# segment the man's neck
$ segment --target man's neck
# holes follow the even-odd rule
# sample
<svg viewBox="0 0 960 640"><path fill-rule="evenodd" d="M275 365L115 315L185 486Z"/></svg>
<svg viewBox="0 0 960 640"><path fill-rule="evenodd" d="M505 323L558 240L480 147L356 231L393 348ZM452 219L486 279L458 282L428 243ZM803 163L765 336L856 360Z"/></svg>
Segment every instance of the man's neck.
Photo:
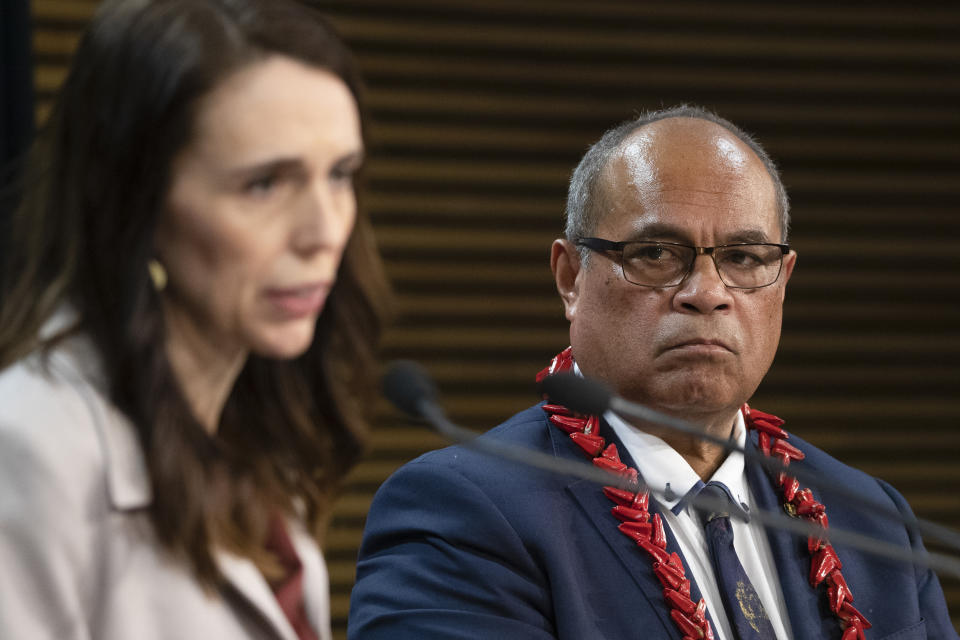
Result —
<svg viewBox="0 0 960 640"><path fill-rule="evenodd" d="M645 431L662 439L682 456L703 481L707 482L726 459L727 451L721 446L696 437L680 433L654 425L636 425ZM682 417L690 422L701 427L704 433L723 439L734 437L733 430L736 424L736 413L725 413L709 419Z"/></svg>

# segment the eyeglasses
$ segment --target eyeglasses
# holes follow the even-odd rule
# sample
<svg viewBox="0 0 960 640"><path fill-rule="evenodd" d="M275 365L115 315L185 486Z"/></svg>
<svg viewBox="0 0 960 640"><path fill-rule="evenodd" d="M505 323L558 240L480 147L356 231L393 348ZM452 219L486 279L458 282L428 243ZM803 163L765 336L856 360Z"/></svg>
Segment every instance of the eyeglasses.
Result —
<svg viewBox="0 0 960 640"><path fill-rule="evenodd" d="M697 256L704 254L711 256L721 280L728 288L751 289L766 287L776 282L782 269L783 257L790 249L788 244L760 243L740 243L710 247L700 247L668 242L636 241L616 242L599 238L581 238L576 244L598 252L620 252L620 263L625 279L635 285L654 287L670 287L679 285L692 272Z"/></svg>

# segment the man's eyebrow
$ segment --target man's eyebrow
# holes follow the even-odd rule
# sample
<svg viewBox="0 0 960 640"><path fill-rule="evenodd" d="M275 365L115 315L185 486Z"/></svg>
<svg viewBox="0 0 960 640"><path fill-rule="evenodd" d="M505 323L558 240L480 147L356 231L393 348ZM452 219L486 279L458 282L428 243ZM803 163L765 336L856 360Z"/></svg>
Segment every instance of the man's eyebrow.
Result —
<svg viewBox="0 0 960 640"><path fill-rule="evenodd" d="M689 232L673 224L661 222L654 222L649 224L638 226L623 240L628 241L646 240L670 242L676 242L684 244L692 244ZM771 240L765 232L759 229L742 229L718 238L718 244L759 243L775 242L778 240Z"/></svg>
<svg viewBox="0 0 960 640"><path fill-rule="evenodd" d="M625 240L629 241L634 240L659 240L664 241L689 242L689 234L676 225L660 222L651 222L653 223L643 224L636 227Z"/></svg>
<svg viewBox="0 0 960 640"><path fill-rule="evenodd" d="M724 244L747 243L760 243L779 242L779 237L771 240L766 233L758 229L749 229L735 232L725 237Z"/></svg>

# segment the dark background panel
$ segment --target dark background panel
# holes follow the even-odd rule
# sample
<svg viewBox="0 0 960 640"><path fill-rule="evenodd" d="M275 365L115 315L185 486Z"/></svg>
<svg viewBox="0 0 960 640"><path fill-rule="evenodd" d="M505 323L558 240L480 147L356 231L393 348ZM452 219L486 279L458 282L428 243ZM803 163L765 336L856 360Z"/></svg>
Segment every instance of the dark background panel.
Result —
<svg viewBox="0 0 960 640"><path fill-rule="evenodd" d="M34 127L33 74L29 0L0 0L0 256L7 245L10 216L16 204L16 181L20 174L24 155L32 139ZM0 280L5 276L0 269Z"/></svg>
<svg viewBox="0 0 960 640"><path fill-rule="evenodd" d="M848 462L892 482L906 494L919 515L960 527L960 407L955 403L960 384L960 100L960 8L933 2L850 4L817 1L794 5L679 0L670 4L549 0L316 0L353 45L368 83L372 141L367 202L398 298L400 315L386 341L384 356L418 358L435 374L452 418L484 430L537 400L532 377L567 341L567 330L548 267L549 243L561 233L566 180L581 154L606 128L643 110L687 102L712 108L758 136L781 166L793 202L792 242L800 257L788 290L782 344L777 360L752 403L786 418L791 429ZM382 405L368 458L352 473L333 522L328 548L335 627L343 634L358 541L372 493L392 469L442 440ZM97 4L94 0L33 0L38 120L42 121L80 31ZM960 621L960 583L943 582L956 621Z"/></svg>

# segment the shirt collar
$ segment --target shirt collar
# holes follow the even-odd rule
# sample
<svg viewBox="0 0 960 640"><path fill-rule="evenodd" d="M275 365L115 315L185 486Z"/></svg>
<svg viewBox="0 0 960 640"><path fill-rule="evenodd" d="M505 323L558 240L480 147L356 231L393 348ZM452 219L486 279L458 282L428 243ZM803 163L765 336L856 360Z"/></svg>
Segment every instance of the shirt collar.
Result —
<svg viewBox="0 0 960 640"><path fill-rule="evenodd" d="M614 431L634 461L640 476L649 487L665 494L658 494L657 501L677 515L685 509L689 500L698 493L705 485L698 475L681 455L662 439L629 424L612 411L607 411L603 417ZM742 454L731 451L709 481L722 483L734 501L749 512L744 460ZM733 442L743 449L746 444L746 428L742 412L736 411ZM578 376L584 376L575 361L572 370Z"/></svg>
<svg viewBox="0 0 960 640"><path fill-rule="evenodd" d="M604 417L626 448L637 465L637 470L646 484L656 491L664 491L667 495L658 495L657 502L677 514L687 507L687 502L703 488L704 484L698 475L681 455L662 439L641 430L629 424L609 410ZM732 451L709 480L721 483L730 491L731 498L746 509L748 504L743 455ZM734 425L734 443L743 448L746 442L746 429L742 414L737 412Z"/></svg>

